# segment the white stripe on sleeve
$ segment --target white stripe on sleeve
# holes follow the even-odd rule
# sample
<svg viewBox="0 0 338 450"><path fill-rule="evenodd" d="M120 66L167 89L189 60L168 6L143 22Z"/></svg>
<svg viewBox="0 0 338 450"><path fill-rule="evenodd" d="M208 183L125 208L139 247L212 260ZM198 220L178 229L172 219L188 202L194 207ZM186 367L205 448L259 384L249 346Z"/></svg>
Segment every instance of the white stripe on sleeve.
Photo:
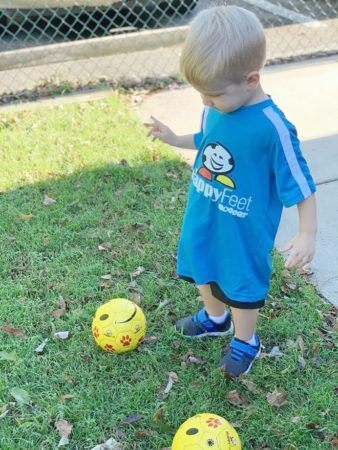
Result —
<svg viewBox="0 0 338 450"><path fill-rule="evenodd" d="M279 136L284 154L286 158L288 164L292 175L297 183L305 199L311 194L311 190L307 181L301 169L294 149L292 143L289 130L281 118L274 110L271 106L263 109L264 113L273 124Z"/></svg>

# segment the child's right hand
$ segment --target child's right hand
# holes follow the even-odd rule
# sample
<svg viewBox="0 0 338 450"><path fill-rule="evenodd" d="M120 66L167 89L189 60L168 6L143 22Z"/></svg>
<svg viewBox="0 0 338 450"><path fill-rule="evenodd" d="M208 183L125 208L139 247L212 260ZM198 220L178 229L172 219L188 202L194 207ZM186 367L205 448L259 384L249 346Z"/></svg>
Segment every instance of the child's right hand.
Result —
<svg viewBox="0 0 338 450"><path fill-rule="evenodd" d="M152 136L153 140L158 139L165 143L170 144L168 145L176 146L178 138L178 136L167 126L152 116L151 117L152 123L148 123L144 124L149 128L148 136Z"/></svg>

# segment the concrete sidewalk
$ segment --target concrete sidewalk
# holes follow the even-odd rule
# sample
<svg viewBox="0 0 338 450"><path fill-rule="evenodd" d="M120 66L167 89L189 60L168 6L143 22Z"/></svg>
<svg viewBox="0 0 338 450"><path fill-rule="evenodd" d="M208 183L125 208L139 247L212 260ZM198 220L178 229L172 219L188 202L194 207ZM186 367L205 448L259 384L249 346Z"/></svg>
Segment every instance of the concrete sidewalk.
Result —
<svg viewBox="0 0 338 450"><path fill-rule="evenodd" d="M263 73L263 85L265 90L281 108L287 116L297 127L304 154L317 184L318 223L319 228L316 254L312 266L314 273L313 277L319 291L324 297L338 307L338 109L337 105L338 93L338 56L297 63L267 67ZM199 96L191 87L155 94L145 99L139 108L139 112L144 120L148 120L151 114L168 125L178 134L189 134L197 131L199 127L202 104ZM283 245L297 232L298 222L297 208L291 208L284 211L276 242L277 247ZM177 149L185 160L191 164L194 159L195 151Z"/></svg>

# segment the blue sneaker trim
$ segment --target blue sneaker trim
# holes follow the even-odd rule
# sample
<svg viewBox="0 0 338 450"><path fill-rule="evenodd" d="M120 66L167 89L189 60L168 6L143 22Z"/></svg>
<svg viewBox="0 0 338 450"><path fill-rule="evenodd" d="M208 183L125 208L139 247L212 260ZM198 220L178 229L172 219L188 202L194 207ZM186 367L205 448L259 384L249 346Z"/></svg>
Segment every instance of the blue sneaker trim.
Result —
<svg viewBox="0 0 338 450"><path fill-rule="evenodd" d="M230 343L230 347L232 351L232 353L237 354L240 356L244 353L253 358L254 358L259 350L259 342L257 346L257 347L252 346L249 344L242 342L239 340L235 338L233 338Z"/></svg>
<svg viewBox="0 0 338 450"><path fill-rule="evenodd" d="M257 335L255 335L257 346L253 346L243 341L241 341L234 337L231 341L229 346L224 356L220 362L220 366L225 375L232 378L236 378L249 372L255 360L260 356L261 350L261 346L259 338Z"/></svg>
<svg viewBox="0 0 338 450"><path fill-rule="evenodd" d="M192 317L192 320L196 323L202 325L205 329L207 331L214 332L219 331L219 326L209 318L209 316L204 307L201 310Z"/></svg>
<svg viewBox="0 0 338 450"><path fill-rule="evenodd" d="M209 317L207 313L203 307L200 311L194 315L183 318L178 320L175 325L175 330L181 333L184 337L195 338L201 338L209 336L224 336L233 333L233 325L231 321L230 314L228 313L223 323L219 324L214 323Z"/></svg>

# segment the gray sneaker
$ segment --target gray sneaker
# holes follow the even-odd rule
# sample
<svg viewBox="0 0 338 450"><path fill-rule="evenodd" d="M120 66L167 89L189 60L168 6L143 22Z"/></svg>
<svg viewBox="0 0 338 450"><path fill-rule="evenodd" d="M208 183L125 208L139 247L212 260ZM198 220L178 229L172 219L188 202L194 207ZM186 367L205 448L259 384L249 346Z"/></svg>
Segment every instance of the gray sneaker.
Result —
<svg viewBox="0 0 338 450"><path fill-rule="evenodd" d="M201 338L209 336L225 336L233 333L234 328L231 319L230 314L228 313L223 323L217 324L210 319L208 314L203 307L199 312L194 315L183 318L177 321L175 325L175 330L181 333L184 337L193 338Z"/></svg>

